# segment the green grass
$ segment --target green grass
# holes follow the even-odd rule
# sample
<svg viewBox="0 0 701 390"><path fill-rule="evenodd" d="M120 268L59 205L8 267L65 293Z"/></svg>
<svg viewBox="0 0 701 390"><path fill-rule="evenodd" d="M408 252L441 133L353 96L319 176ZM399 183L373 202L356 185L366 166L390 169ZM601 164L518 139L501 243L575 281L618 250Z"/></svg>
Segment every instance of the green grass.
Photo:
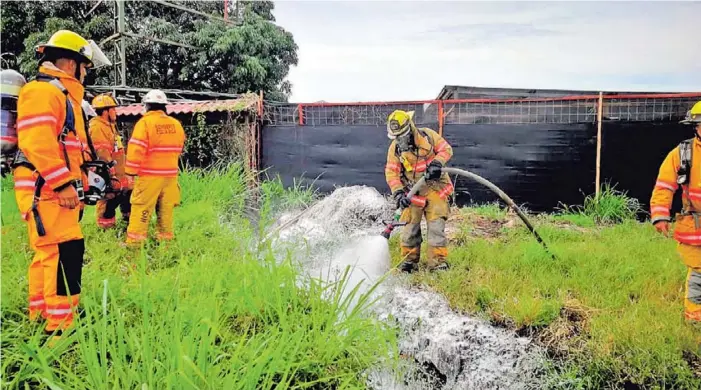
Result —
<svg viewBox="0 0 701 390"><path fill-rule="evenodd" d="M566 216L582 216L590 218L596 223L605 224L619 223L628 220L635 219L637 215L641 210L639 202L636 199L628 197L626 192L616 190L615 187L606 182L602 187L599 196L591 195L586 196L582 206L562 206L563 211Z"/></svg>
<svg viewBox="0 0 701 390"><path fill-rule="evenodd" d="M461 210L462 214L475 216L462 220L457 235L459 245L451 248L449 259L451 270L440 274L419 273L413 279L414 283L427 285L446 296L455 309L480 315L494 322L533 337L548 349L558 363L551 373L548 384L552 388L620 388L626 385L637 385L643 388L701 388L701 379L693 373L698 372L700 332L682 321L682 297L686 269L676 253L675 242L656 233L651 225L637 223L630 200L614 198L623 196L608 190L603 192L601 205L592 205L591 200L575 213L532 217L538 231L558 258L553 261L517 217L513 226L494 229L490 237L475 237L476 224L486 220L506 223L507 214L493 205ZM396 249L393 254L395 263L400 260Z"/></svg>
<svg viewBox="0 0 701 390"><path fill-rule="evenodd" d="M9 179L2 180L2 388L61 389L182 389L320 388L364 388L364 371L379 364L393 364L388 357L396 355L394 330L362 314L362 307L368 304L367 296L360 297L360 304L354 311L347 308L353 293L345 301L340 298L341 285L326 285L316 281L303 288L298 285L298 273L288 261L278 262L272 256L270 248L251 249L255 230L244 216L248 194L241 168L235 166L207 172L189 171L181 175L182 205L176 209L176 240L165 248L150 242L141 255L134 255L119 244L124 241L123 225L118 230L100 231L95 226L94 209L88 208L82 223L87 248L81 303L87 315L54 349L47 346L40 326L28 322L25 312L27 293L26 275L31 256L27 243L25 225L20 221ZM303 190L281 191L279 183L266 184L262 194L270 201L290 205L310 195Z"/></svg>

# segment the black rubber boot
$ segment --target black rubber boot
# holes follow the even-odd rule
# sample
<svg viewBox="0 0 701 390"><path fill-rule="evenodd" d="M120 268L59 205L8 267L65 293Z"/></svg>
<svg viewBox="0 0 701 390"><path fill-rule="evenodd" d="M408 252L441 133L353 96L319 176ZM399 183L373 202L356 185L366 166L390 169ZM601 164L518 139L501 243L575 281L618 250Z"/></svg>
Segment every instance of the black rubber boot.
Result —
<svg viewBox="0 0 701 390"><path fill-rule="evenodd" d="M418 264L410 261L404 261L398 266L399 270L403 272L410 273L414 272L418 270Z"/></svg>
<svg viewBox="0 0 701 390"><path fill-rule="evenodd" d="M443 262L430 270L431 272L440 271L444 271L449 269L450 267L448 263L447 262Z"/></svg>

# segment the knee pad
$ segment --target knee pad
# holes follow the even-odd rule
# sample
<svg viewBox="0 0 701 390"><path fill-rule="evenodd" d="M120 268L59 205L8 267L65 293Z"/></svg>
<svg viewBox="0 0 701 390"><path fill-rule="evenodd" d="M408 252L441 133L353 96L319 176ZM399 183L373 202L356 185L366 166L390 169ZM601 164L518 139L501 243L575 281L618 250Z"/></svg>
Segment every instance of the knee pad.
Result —
<svg viewBox="0 0 701 390"><path fill-rule="evenodd" d="M81 282L84 253L84 239L78 239L65 242L58 244L59 254L57 273L57 295L62 296L75 295L80 294L81 290Z"/></svg>

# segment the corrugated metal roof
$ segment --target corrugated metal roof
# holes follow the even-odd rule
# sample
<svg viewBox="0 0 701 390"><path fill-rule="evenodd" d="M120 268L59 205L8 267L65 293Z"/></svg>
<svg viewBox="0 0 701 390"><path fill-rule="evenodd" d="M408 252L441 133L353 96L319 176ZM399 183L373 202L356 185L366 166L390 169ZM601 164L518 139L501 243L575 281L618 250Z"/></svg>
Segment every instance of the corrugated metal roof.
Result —
<svg viewBox="0 0 701 390"><path fill-rule="evenodd" d="M243 98L239 99L217 100L208 101L186 102L169 104L166 107L168 114L185 114L199 112L234 111L241 111L255 109L257 101L249 98ZM133 104L131 105L117 107L117 116L123 116L142 115L145 111L143 104Z"/></svg>

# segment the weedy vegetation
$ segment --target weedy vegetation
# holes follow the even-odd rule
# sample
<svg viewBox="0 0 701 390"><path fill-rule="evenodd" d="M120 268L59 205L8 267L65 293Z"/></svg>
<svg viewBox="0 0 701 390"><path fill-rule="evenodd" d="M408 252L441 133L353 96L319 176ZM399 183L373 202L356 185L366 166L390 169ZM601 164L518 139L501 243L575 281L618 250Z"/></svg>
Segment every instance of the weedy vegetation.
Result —
<svg viewBox="0 0 701 390"><path fill-rule="evenodd" d="M682 302L686 270L675 250L676 242L657 234L652 226L635 220L639 208L634 200L606 185L597 202L594 196L587 197L583 206L566 208L554 215L532 216L536 227L558 259L550 258L514 213L494 205L457 210L451 224L455 227L449 259L451 271L436 275L422 272L413 277L413 283L426 285L445 295L454 309L480 315L498 326L505 326L531 338L546 348L554 362L547 376L546 388L569 389L613 388L701 388L701 331L684 322ZM395 263L400 261L395 249Z"/></svg>
<svg viewBox="0 0 701 390"><path fill-rule="evenodd" d="M41 324L29 323L26 314L27 269L31 259L25 226L20 219L9 178L2 181L2 388L23 389L141 389L364 388L366 369L392 363L391 356L396 356L394 330L363 314L362 307L369 304L367 297L355 297L360 306L348 308L354 294L341 298L343 283L327 284L312 280L300 285L297 271L288 260L274 258L269 247L253 248L257 231L245 215L251 205L242 166L234 165L206 171L188 170L181 175L182 203L176 210L176 240L167 246L149 242L140 254L119 245L124 241L124 226L108 231L97 230L92 207L87 209L82 224L87 246L81 300L84 317L77 320L77 327L52 348L47 346ZM279 181L265 183L254 204L262 211L311 199L313 193L300 187L291 191L283 190Z"/></svg>

